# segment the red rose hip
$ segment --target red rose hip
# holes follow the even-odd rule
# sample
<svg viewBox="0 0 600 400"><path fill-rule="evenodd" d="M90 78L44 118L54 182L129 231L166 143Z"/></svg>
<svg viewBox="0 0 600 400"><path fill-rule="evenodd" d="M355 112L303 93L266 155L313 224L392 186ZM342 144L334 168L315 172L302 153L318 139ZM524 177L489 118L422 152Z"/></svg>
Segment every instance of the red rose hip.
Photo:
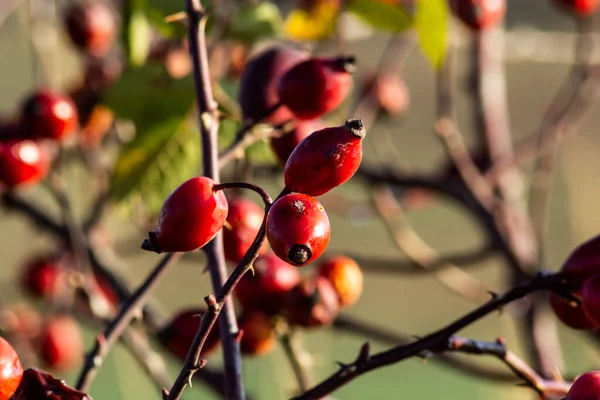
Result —
<svg viewBox="0 0 600 400"><path fill-rule="evenodd" d="M63 269L57 260L47 257L42 257L31 261L25 266L22 277L22 284L25 290L33 296L48 299L52 298L59 292L63 277L62 273Z"/></svg>
<svg viewBox="0 0 600 400"><path fill-rule="evenodd" d="M362 140L366 134L362 120L348 120L343 126L328 128L312 133L299 144L289 157L284 170L285 186L292 191L307 194L313 196L319 196L344 183L350 179L358 169L362 158Z"/></svg>
<svg viewBox="0 0 600 400"><path fill-rule="evenodd" d="M600 273L600 235L599 235L579 245L568 257L564 262L560 271L565 277L569 283L574 285L577 290L579 290L587 278L593 275Z"/></svg>
<svg viewBox="0 0 600 400"><path fill-rule="evenodd" d="M452 11L461 21L474 30L480 30L492 27L498 24L504 16L506 8L506 0L450 0L450 7Z"/></svg>
<svg viewBox="0 0 600 400"><path fill-rule="evenodd" d="M185 359L198 329L200 325L202 316L206 310L196 309L186 309L178 312L168 324L159 331L158 336L159 341L172 353L182 359ZM201 355L205 356L215 350L219 343L219 332L218 325L216 322L208 335L203 347Z"/></svg>
<svg viewBox="0 0 600 400"><path fill-rule="evenodd" d="M272 323L267 315L258 311L243 313L239 321L239 328L243 333L240 341L241 353L248 355L254 355L258 356L266 354L274 348L276 342Z"/></svg>
<svg viewBox="0 0 600 400"><path fill-rule="evenodd" d="M0 183L9 188L13 188L18 186L37 183L47 175L50 163L49 157L44 148L34 141L30 140L12 140L4 143L0 143Z"/></svg>
<svg viewBox="0 0 600 400"><path fill-rule="evenodd" d="M335 290L329 281L322 277L310 277L303 280L289 293L286 299L285 315L291 325L297 325L305 327L314 327L323 326L331 324L337 315L339 310L339 306Z"/></svg>
<svg viewBox="0 0 600 400"><path fill-rule="evenodd" d="M600 0L554 0L555 4L576 16L583 17L589 17L594 14L597 10L600 4Z"/></svg>
<svg viewBox="0 0 600 400"><path fill-rule="evenodd" d="M265 254L257 258L253 264L254 274L250 272L246 273L237 284L234 290L235 295L244 310L260 310L269 314L278 312L281 307L285 295L299 282L300 278L297 268L291 265L272 254Z"/></svg>
<svg viewBox="0 0 600 400"><path fill-rule="evenodd" d="M358 264L352 259L348 257L340 255L336 255L328 258L319 268L318 274L331 282L337 294L340 307L346 307L355 303L361 295L363 288L363 275Z"/></svg>
<svg viewBox="0 0 600 400"><path fill-rule="evenodd" d="M70 370L83 360L84 352L84 346L79 327L75 321L67 315L53 316L46 322L42 329L40 336L40 352L41 358L49 368L60 370Z"/></svg>
<svg viewBox="0 0 600 400"><path fill-rule="evenodd" d="M575 380L566 397L566 400L596 400L600 398L600 371L590 371L580 376Z"/></svg>
<svg viewBox="0 0 600 400"><path fill-rule="evenodd" d="M85 2L83 3L76 3L68 9L65 18L65 26L73 43L79 48L92 55L98 57L105 55L112 45L116 31L116 25L115 18L109 8L104 4L100 2Z"/></svg>
<svg viewBox="0 0 600 400"><path fill-rule="evenodd" d="M274 202L267 217L267 239L274 253L284 261L296 266L304 266L318 258L326 249L330 236L330 223L326 212L322 205L313 197L299 193L294 193L283 196Z"/></svg>
<svg viewBox="0 0 600 400"><path fill-rule="evenodd" d="M326 128L320 119L313 119L315 120L297 121L296 125L292 131L285 134L280 137L272 138L270 142L272 148L282 165L285 165L289 157L298 144L308 136L314 132Z"/></svg>
<svg viewBox="0 0 600 400"><path fill-rule="evenodd" d="M554 293L550 293L549 298L550 305L556 316L566 325L573 329L582 330L589 330L595 327L595 324L588 316L581 305L572 304L566 299ZM577 293L573 294L577 296Z"/></svg>
<svg viewBox="0 0 600 400"><path fill-rule="evenodd" d="M289 69L280 79L277 86L277 92L281 103L289 108L298 119L310 120L318 117L336 108L343 102L349 91L352 83L352 77L350 73L354 69L355 61L354 57L347 57L327 58L317 57L302 62Z"/></svg>
<svg viewBox="0 0 600 400"><path fill-rule="evenodd" d="M597 274L586 279L583 285L581 295L581 302L583 309L588 317L594 322L596 326L600 326L600 274Z"/></svg>
<svg viewBox="0 0 600 400"><path fill-rule="evenodd" d="M195 177L183 183L171 193L162 206L157 227L142 244L143 249L159 253L164 252L181 252L192 251L202 247L214 238L225 222L228 211L228 203L223 191L214 191L214 181L206 177Z"/></svg>
<svg viewBox="0 0 600 400"><path fill-rule="evenodd" d="M253 201L240 197L235 197L228 202L228 212L226 220L228 224L223 231L224 248L226 259L235 263L239 263L252 244L262 224L264 214L264 210ZM260 250L259 254L264 254L268 249L266 246L262 246Z"/></svg>
<svg viewBox="0 0 600 400"><path fill-rule="evenodd" d="M25 130L34 137L62 140L68 137L77 129L78 123L78 117L76 108L71 99L60 94L47 91L41 91L34 94L24 101L22 108L22 122Z"/></svg>
<svg viewBox="0 0 600 400"><path fill-rule="evenodd" d="M23 375L23 368L17 354L13 348L4 338L0 337L0 400L9 400L18 387Z"/></svg>

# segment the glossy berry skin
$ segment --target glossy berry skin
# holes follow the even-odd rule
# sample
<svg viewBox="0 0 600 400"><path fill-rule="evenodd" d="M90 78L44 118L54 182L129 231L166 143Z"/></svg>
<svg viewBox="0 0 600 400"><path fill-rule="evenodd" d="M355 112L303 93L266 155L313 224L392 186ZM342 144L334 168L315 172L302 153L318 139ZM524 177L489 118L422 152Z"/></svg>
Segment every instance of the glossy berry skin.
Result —
<svg viewBox="0 0 600 400"><path fill-rule="evenodd" d="M307 194L313 196L319 196L344 183L350 179L358 169L362 158L362 140L365 136L365 130L361 120L348 120L343 126L328 128L312 133L297 146L288 159L284 171L285 186L292 191Z"/></svg>
<svg viewBox="0 0 600 400"><path fill-rule="evenodd" d="M65 27L73 43L79 48L91 55L98 57L105 55L109 50L113 42L116 32L116 25L115 18L109 8L104 4L100 2L91 2L87 3L76 3L68 9L65 18Z"/></svg>
<svg viewBox="0 0 600 400"><path fill-rule="evenodd" d="M228 203L223 191L213 191L214 181L206 177L194 177L183 183L170 194L163 205L159 217L158 225L155 231L149 233L149 238L142 245L143 249L158 252L183 252L192 251L202 247L214 238L225 222L228 211Z"/></svg>
<svg viewBox="0 0 600 400"><path fill-rule="evenodd" d="M600 272L600 235L599 235L579 245L569 256L562 265L561 272L571 285L572 284L578 290L579 290L587 278Z"/></svg>
<svg viewBox="0 0 600 400"><path fill-rule="evenodd" d="M40 91L32 95L23 102L21 115L23 127L33 137L59 140L63 140L70 136L78 127L78 116L76 108L71 99L66 96L48 91Z"/></svg>
<svg viewBox="0 0 600 400"><path fill-rule="evenodd" d="M201 322L201 318L205 311L201 309L185 309L177 313L173 318L158 334L159 341L173 354L183 360L185 359ZM206 356L216 349L219 343L219 333L218 324L215 324L209 333L202 349L202 356Z"/></svg>
<svg viewBox="0 0 600 400"><path fill-rule="evenodd" d="M330 325L336 317L339 310L339 306L335 290L330 282L326 279L322 277L305 278L293 289L289 293L286 299L285 315L291 325L297 325L305 327L316 327Z"/></svg>
<svg viewBox="0 0 600 400"><path fill-rule="evenodd" d="M80 330L76 322L70 316L64 315L52 316L44 325L39 339L40 347L40 357L47 367L58 370L71 370L83 360L84 354L84 345Z"/></svg>
<svg viewBox="0 0 600 400"><path fill-rule="evenodd" d="M0 400L9 400L18 387L23 375L23 368L17 354L13 348L4 338L0 337Z"/></svg>
<svg viewBox="0 0 600 400"><path fill-rule="evenodd" d="M590 371L580 376L575 380L566 397L566 400L596 400L600 398L600 371Z"/></svg>
<svg viewBox="0 0 600 400"><path fill-rule="evenodd" d="M286 107L281 106L269 115L266 114L270 109L279 103L279 97L276 89L280 77L293 66L309 57L309 53L290 47L273 47L258 54L249 59L241 76L238 98L242 113L245 121L261 121L275 125L283 123L293 118L292 112Z"/></svg>
<svg viewBox="0 0 600 400"><path fill-rule="evenodd" d="M506 0L450 0L449 4L452 11L461 21L474 30L478 31L496 26L502 19L506 10Z"/></svg>
<svg viewBox="0 0 600 400"><path fill-rule="evenodd" d="M244 310L258 310L270 314L276 313L280 310L283 300L288 292L299 282L300 278L297 268L289 264L272 254L265 254L257 258L253 264L255 273L249 272L243 276L234 289L234 293L240 304Z"/></svg>
<svg viewBox="0 0 600 400"><path fill-rule="evenodd" d="M241 354L258 356L268 354L275 346L276 342L271 321L267 315L259 311L245 312L241 317L238 323L239 328L243 333L240 342Z"/></svg>
<svg viewBox="0 0 600 400"><path fill-rule="evenodd" d="M33 260L26 265L23 271L22 280L22 284L25 290L31 295L35 297L40 297L46 299L51 299L59 292L62 282L62 268L58 261L52 258L42 257Z"/></svg>
<svg viewBox="0 0 600 400"><path fill-rule="evenodd" d="M588 316L581 305L572 305L569 301L554 293L550 293L549 298L550 305L556 316L566 325L577 330L589 330L595 327L594 323ZM575 293L576 297L579 294Z"/></svg>
<svg viewBox="0 0 600 400"><path fill-rule="evenodd" d="M313 197L299 193L293 193L283 196L274 202L267 217L267 238L270 245L275 254L284 261L295 266L304 266L318 258L326 249L330 236L330 223L326 212L322 205Z"/></svg>
<svg viewBox="0 0 600 400"><path fill-rule="evenodd" d="M282 165L285 165L289 157L298 144L313 132L326 128L321 119L313 119L315 120L297 121L296 125L292 131L284 134L280 137L272 138L270 142L271 147Z"/></svg>
<svg viewBox="0 0 600 400"><path fill-rule="evenodd" d="M352 84L352 77L350 73L353 69L355 61L353 57L347 57L329 58L319 57L306 60L294 66L283 75L277 84L277 93L282 104L288 107L297 118L303 120L314 119L337 108L345 99Z"/></svg>
<svg viewBox="0 0 600 400"><path fill-rule="evenodd" d="M227 260L236 263L240 262L253 242L262 224L264 213L262 208L252 201L242 197L236 197L228 201L227 225L223 230L223 236L225 256ZM259 254L263 254L269 249L265 246L262 246Z"/></svg>
<svg viewBox="0 0 600 400"><path fill-rule="evenodd" d="M600 326L600 274L597 274L586 279L583 285L581 295L581 303L586 314L595 324L596 326Z"/></svg>
<svg viewBox="0 0 600 400"><path fill-rule="evenodd" d="M554 0L555 4L576 16L581 17L589 17L596 13L597 9L600 4L600 0Z"/></svg>
<svg viewBox="0 0 600 400"><path fill-rule="evenodd" d="M340 307L346 307L354 304L359 298L363 289L363 275L358 264L352 259L348 257L340 255L336 255L328 258L319 266L318 274L331 282L337 294Z"/></svg>
<svg viewBox="0 0 600 400"><path fill-rule="evenodd" d="M24 185L29 185L37 183L47 175L50 163L49 157L45 149L36 142L31 140L11 140L4 143L0 143L0 183L9 188L13 188Z"/></svg>

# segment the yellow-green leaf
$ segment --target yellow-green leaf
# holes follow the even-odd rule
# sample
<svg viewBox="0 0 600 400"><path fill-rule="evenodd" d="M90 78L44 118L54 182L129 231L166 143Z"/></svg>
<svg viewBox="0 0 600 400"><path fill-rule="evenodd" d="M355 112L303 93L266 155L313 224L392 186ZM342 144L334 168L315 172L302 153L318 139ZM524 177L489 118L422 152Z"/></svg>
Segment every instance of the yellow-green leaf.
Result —
<svg viewBox="0 0 600 400"><path fill-rule="evenodd" d="M402 32L412 26L412 19L405 9L401 5L394 1L374 0L350 0L347 6L347 9L369 25L377 29L390 32Z"/></svg>
<svg viewBox="0 0 600 400"><path fill-rule="evenodd" d="M415 24L418 35L420 48L435 69L439 69L443 64L446 52L446 46L448 23L448 12L446 0L418 0L415 18Z"/></svg>
<svg viewBox="0 0 600 400"><path fill-rule="evenodd" d="M320 1L312 10L308 11L301 9L295 9L291 11L286 19L285 26L286 35L293 39L314 41L323 39L331 35L334 31L335 26L339 10L339 6L333 1Z"/></svg>

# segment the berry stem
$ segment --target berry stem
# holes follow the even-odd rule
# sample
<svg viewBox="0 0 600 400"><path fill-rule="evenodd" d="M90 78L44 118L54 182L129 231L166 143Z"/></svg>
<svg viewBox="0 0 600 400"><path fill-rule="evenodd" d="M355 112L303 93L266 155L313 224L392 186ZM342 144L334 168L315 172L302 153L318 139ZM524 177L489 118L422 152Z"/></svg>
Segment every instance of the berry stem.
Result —
<svg viewBox="0 0 600 400"><path fill-rule="evenodd" d="M228 182L214 185L213 189L215 192L217 191L229 189L245 189L253 191L258 194L261 198L266 207L272 203L272 200L268 193L262 188L256 185L245 182Z"/></svg>
<svg viewBox="0 0 600 400"><path fill-rule="evenodd" d="M125 331L134 317L138 314L152 291L160 280L165 275L168 270L181 255L181 253L169 253L164 256L146 279L121 307L118 315L109 323L104 332L97 337L96 342L92 350L86 356L84 365L77 380L76 388L84 392L88 391L104 359L111 348Z"/></svg>
<svg viewBox="0 0 600 400"><path fill-rule="evenodd" d="M283 332L279 335L279 340L292 369L297 382L300 393L307 391L310 387L311 381L308 370L303 363L301 359L301 354L303 351L299 346L293 331L291 331L289 327L285 327Z"/></svg>

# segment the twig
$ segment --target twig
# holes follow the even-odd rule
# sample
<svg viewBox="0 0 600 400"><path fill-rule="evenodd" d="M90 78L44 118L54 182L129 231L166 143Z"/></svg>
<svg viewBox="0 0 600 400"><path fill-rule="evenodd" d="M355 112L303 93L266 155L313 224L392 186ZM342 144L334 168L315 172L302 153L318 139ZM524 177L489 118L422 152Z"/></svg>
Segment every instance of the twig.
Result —
<svg viewBox="0 0 600 400"><path fill-rule="evenodd" d="M299 393L302 393L309 389L311 384L311 379L309 375L309 372L300 358L302 350L298 347L294 333L287 325L283 330L285 331L279 333L279 340L292 369L298 385Z"/></svg>
<svg viewBox="0 0 600 400"><path fill-rule="evenodd" d="M83 391L87 392L105 357L111 348L129 325L132 319L140 312L143 305L148 298L151 292L168 270L169 267L180 257L180 253L167 253L161 260L152 272L121 308L116 318L110 323L102 334L98 335L94 348L87 354L84 365L77 381L76 388Z"/></svg>
<svg viewBox="0 0 600 400"><path fill-rule="evenodd" d="M561 276L544 273L540 273L531 280L511 289L502 295L495 296L488 302L443 328L411 343L398 346L374 355L370 354L368 344L363 345L356 360L349 364L340 364L340 369L335 373L305 393L293 399L298 400L319 399L332 392L353 379L369 371L401 361L410 357L418 356L425 352L434 352L442 351L447 348L448 341L455 333L490 313L513 301L524 297L533 292L543 290L557 290L561 285Z"/></svg>

